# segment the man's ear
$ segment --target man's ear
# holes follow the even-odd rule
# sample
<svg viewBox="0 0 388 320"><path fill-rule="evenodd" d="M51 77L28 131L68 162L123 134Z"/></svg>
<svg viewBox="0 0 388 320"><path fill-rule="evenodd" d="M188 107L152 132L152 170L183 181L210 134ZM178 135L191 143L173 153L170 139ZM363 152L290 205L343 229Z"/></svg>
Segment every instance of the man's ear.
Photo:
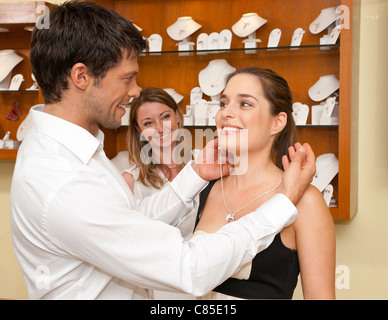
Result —
<svg viewBox="0 0 388 320"><path fill-rule="evenodd" d="M88 69L85 64L81 63L75 63L72 68L70 75L72 83L78 88L82 90L85 90L93 81L93 77L89 76Z"/></svg>
<svg viewBox="0 0 388 320"><path fill-rule="evenodd" d="M283 130L287 123L287 114L284 112L280 112L279 114L274 117L274 122L273 126L272 131L273 134L277 134L281 132Z"/></svg>

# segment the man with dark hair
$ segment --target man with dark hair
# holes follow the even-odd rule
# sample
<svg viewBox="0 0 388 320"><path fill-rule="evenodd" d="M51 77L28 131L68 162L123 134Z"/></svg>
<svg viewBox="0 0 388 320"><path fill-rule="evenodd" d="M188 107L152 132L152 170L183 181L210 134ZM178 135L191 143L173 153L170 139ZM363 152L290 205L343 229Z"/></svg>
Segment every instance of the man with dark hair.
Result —
<svg viewBox="0 0 388 320"><path fill-rule="evenodd" d="M32 107L29 115L30 127L18 152L11 189L11 223L15 252L22 267L30 299L123 299L148 298L148 288L184 291L199 296L209 291L271 243L274 235L296 219L296 210L292 203L296 203L310 182L315 171L314 155L307 144L304 152L297 151L285 174L281 192L252 213L222 228L216 233L197 237L187 242L183 240L178 229L174 227L193 207L193 199L206 185L208 180L220 178L219 165L215 163L189 163L166 189L139 204L135 203L133 196L124 180L103 151L103 134L99 127L118 128L125 112L121 105L129 104L129 99L140 94L135 80L138 72L137 55L144 49L144 40L132 23L112 11L91 3L83 2L68 2L50 10L50 28L34 30L31 46L31 62L33 71L45 99L45 104ZM204 149L203 155L217 151L217 143L213 142ZM228 174L228 165L223 165L224 174Z"/></svg>

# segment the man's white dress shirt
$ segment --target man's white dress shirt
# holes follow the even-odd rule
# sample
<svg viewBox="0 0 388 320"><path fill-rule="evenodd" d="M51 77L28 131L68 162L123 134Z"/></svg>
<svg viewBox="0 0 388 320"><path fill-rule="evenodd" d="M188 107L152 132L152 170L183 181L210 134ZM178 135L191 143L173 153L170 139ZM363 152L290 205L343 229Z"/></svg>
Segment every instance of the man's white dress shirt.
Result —
<svg viewBox="0 0 388 320"><path fill-rule="evenodd" d="M168 187L136 205L131 192L120 173L103 152L103 132L95 137L83 128L43 112L43 104L32 107L29 116L29 128L19 149L11 187L11 224L15 253L22 267L30 299L148 299L148 288L183 291L195 295L203 295L234 273L238 267L243 265L271 243L276 233L296 219L296 209L284 195L278 194L253 213L225 226L215 233L195 237L189 241L184 241L179 230L174 227L193 207L193 198L208 184L194 172L191 165L187 165Z"/></svg>

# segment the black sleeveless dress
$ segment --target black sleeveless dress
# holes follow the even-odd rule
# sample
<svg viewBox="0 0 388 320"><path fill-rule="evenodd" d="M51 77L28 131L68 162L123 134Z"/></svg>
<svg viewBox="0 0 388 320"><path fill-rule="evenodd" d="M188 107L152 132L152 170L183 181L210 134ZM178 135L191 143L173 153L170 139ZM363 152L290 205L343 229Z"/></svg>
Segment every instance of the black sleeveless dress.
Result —
<svg viewBox="0 0 388 320"><path fill-rule="evenodd" d="M228 279L213 290L220 293L245 299L291 299L296 286L299 273L299 267L297 251L286 247L282 242L279 232L275 237L273 241L269 247L255 256L252 262L249 278L244 280L233 278ZM207 187L201 192L199 205L195 227L197 225L205 203L211 189L216 181L211 181Z"/></svg>

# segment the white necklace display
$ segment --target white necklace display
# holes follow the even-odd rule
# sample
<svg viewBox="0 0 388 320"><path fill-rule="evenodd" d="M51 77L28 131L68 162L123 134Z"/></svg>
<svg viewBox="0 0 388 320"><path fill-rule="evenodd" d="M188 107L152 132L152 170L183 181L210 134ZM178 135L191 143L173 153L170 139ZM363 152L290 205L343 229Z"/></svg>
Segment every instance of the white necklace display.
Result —
<svg viewBox="0 0 388 320"><path fill-rule="evenodd" d="M10 49L8 49L0 51L0 89L3 90L8 90L12 75L12 71L16 65L20 63L23 59L23 57L19 56L15 51Z"/></svg>
<svg viewBox="0 0 388 320"><path fill-rule="evenodd" d="M239 21L232 26L232 29L235 34L240 37L249 37L243 41L245 48L256 48L257 44L262 41L256 38L256 31L263 25L268 21L262 18L256 13L246 13L241 17Z"/></svg>
<svg viewBox="0 0 388 320"><path fill-rule="evenodd" d="M166 88L162 90L166 91L171 97L172 97L177 104L183 100L184 96L178 93L172 88Z"/></svg>
<svg viewBox="0 0 388 320"><path fill-rule="evenodd" d="M321 192L327 187L334 177L338 174L339 168L339 163L337 157L332 153L328 153L320 155L316 159L316 173L311 184L315 186Z"/></svg>
<svg viewBox="0 0 388 320"><path fill-rule="evenodd" d="M221 179L221 185L222 197L224 205L229 214L226 215L226 219L229 223L235 220L235 214L239 212L253 203L260 198L276 190L280 185L282 181L282 178L279 182L275 187L259 195L252 200L247 203L239 209L232 212L228 207L226 203L223 185L222 170L221 164L220 163Z"/></svg>
<svg viewBox="0 0 388 320"><path fill-rule="evenodd" d="M217 59L210 61L207 67L200 71L199 76L199 82L201 90L207 95L211 97L216 96L221 93L225 86L225 79L227 75L235 71L236 69L230 65L225 59Z"/></svg>
<svg viewBox="0 0 388 320"><path fill-rule="evenodd" d="M310 24L309 29L312 34L317 34L321 32L332 24L338 19L341 17L341 10L337 10L337 7L331 7L322 10L317 18Z"/></svg>
<svg viewBox="0 0 388 320"><path fill-rule="evenodd" d="M247 14L243 14L239 21L232 26L232 29L235 34L240 37L246 37L248 36L257 30L263 25L267 22L267 20L261 17L256 13L245 13Z"/></svg>
<svg viewBox="0 0 388 320"><path fill-rule="evenodd" d="M179 41L181 41L187 38L192 34L201 28L202 26L193 20L192 17L186 16L182 17L179 17L176 22L167 28L167 32L170 37L174 40Z"/></svg>
<svg viewBox="0 0 388 320"><path fill-rule="evenodd" d="M312 100L317 102L325 99L331 95L336 91L339 89L339 81L336 77L335 75L324 75L326 76L321 76L320 78L308 91L309 96Z"/></svg>
<svg viewBox="0 0 388 320"><path fill-rule="evenodd" d="M299 102L294 102L292 108L293 106L293 110L292 115L296 126L297 125L306 125L309 112L309 107L305 104L303 104Z"/></svg>

